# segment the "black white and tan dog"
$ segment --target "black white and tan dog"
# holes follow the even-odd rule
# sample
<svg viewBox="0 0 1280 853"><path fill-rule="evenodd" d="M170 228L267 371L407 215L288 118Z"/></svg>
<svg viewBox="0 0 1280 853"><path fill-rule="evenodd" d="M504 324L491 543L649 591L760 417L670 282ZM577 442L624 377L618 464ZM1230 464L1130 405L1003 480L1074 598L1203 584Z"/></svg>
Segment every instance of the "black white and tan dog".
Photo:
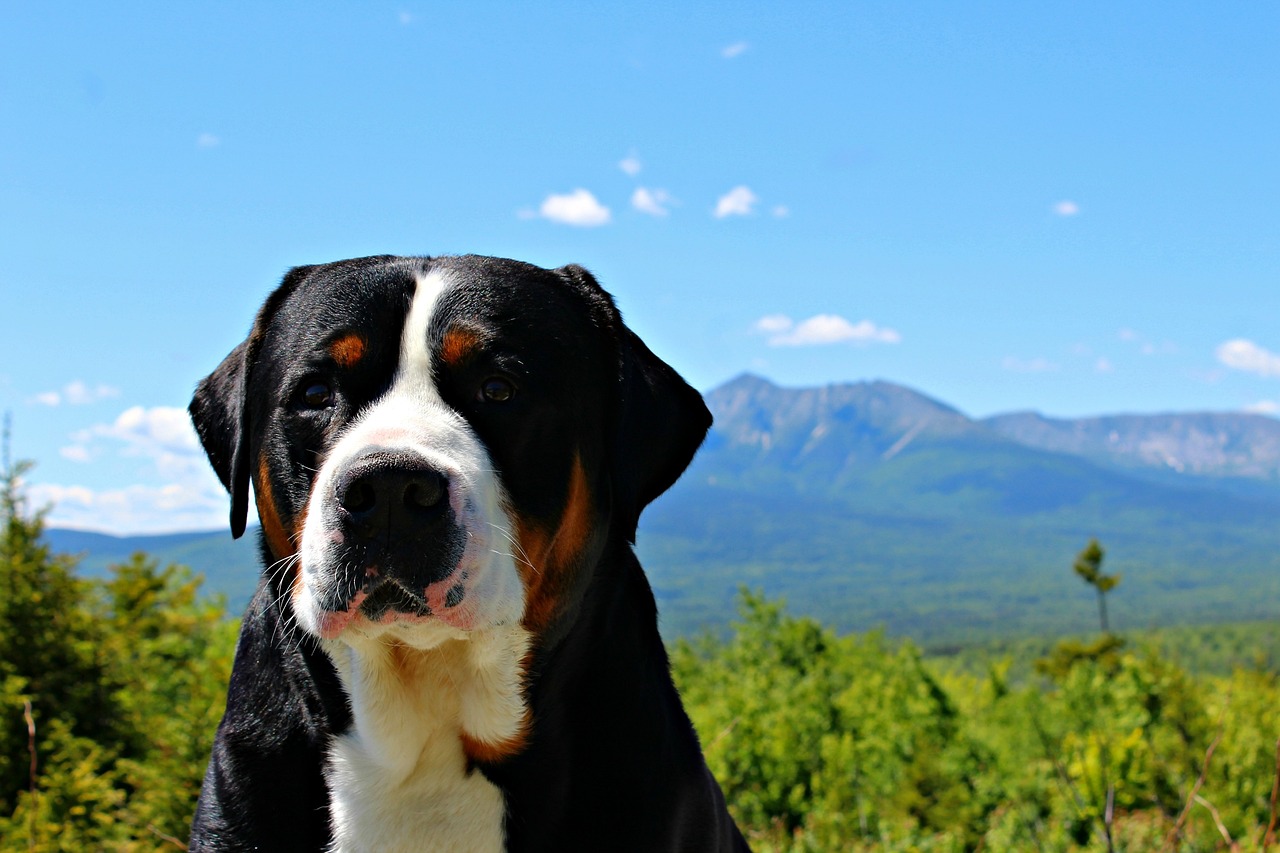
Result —
<svg viewBox="0 0 1280 853"><path fill-rule="evenodd" d="M625 326L611 297L579 266L548 270L509 260L478 257L409 258L381 256L292 269L261 309L249 336L199 386L189 409L211 463L231 495L232 533L244 533L252 484L266 569L243 621L228 696L192 828L192 850L483 851L745 851L671 679L652 592L632 549L639 513L681 475L711 426L702 398Z"/></svg>

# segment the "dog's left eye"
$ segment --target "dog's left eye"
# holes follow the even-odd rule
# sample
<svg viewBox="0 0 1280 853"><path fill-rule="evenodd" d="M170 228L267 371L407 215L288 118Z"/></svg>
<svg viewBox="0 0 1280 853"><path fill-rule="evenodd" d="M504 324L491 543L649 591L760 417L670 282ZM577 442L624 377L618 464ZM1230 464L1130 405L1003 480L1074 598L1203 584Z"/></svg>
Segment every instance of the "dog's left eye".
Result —
<svg viewBox="0 0 1280 853"><path fill-rule="evenodd" d="M483 382L477 394L477 400L481 402L489 402L500 403L509 401L515 394L515 386L507 380L499 377L488 378Z"/></svg>
<svg viewBox="0 0 1280 853"><path fill-rule="evenodd" d="M334 397L332 387L326 383L318 381L309 382L304 388L302 395L302 401L307 408L316 409L326 408L332 404Z"/></svg>

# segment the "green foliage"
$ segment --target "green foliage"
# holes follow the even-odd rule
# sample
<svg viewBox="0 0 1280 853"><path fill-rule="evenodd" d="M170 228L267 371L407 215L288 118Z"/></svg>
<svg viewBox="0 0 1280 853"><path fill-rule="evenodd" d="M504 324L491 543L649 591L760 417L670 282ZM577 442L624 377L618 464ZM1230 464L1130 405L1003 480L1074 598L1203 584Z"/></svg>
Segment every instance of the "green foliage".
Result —
<svg viewBox="0 0 1280 853"><path fill-rule="evenodd" d="M1228 849L1230 841L1258 850L1268 822L1280 724L1280 686L1274 673L1241 669L1226 677L1194 677L1151 650L1127 652L1108 634L1106 653L1082 654L1047 683L1009 680L1010 660L991 662L983 675L932 666L909 643L893 644L878 634L840 637L812 620L788 617L778 603L744 592L732 638L681 642L673 649L672 666L712 768L756 850L1031 850L1059 851Z"/></svg>
<svg viewBox="0 0 1280 853"><path fill-rule="evenodd" d="M185 838L225 693L234 641L234 625L226 619L221 603L199 597L199 580L177 566L162 569L140 554L112 568L106 581L92 582L76 578L73 559L52 554L42 541L43 516L27 511L18 481L26 466L7 467L0 480L4 530L0 546L0 782L0 850L142 850L179 848ZM31 752L36 755L36 773L31 772Z"/></svg>
<svg viewBox="0 0 1280 853"><path fill-rule="evenodd" d="M1228 630L1177 629L1126 642L1115 636L1059 642L1045 657L1045 641L1026 642L941 663L881 634L842 635L812 619L790 617L779 603L744 591L731 637L679 642L672 651L673 672L731 808L758 851L1073 851L1267 849L1280 729L1280 682L1272 666L1280 636L1272 625L1239 626ZM0 851L170 850L182 847L223 699L237 628L187 571L136 555L113 566L101 582L76 578L74 561L52 553L43 541L41 516L24 507L15 465L0 477L4 530L0 545ZM1083 563L1101 579L1102 548Z"/></svg>

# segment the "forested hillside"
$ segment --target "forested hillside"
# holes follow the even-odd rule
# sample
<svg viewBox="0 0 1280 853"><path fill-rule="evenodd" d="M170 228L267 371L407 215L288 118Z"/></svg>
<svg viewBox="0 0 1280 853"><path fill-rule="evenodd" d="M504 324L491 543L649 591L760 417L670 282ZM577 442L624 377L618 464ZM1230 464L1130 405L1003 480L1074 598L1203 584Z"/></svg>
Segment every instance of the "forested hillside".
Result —
<svg viewBox="0 0 1280 853"><path fill-rule="evenodd" d="M1126 576L1126 595L1116 603L1116 623L1130 628L1280 619L1280 421L1246 413L1125 416L1064 421L1026 414L979 421L909 388L886 382L847 383L814 388L782 388L758 377L743 375L706 395L717 422L687 474L642 516L637 547L654 584L668 640L726 625L734 615L733 593L741 583L787 599L795 610L846 632L876 628L934 647L1076 631L1088 599L1063 569L1064 561L1092 536L1107 542L1114 567ZM234 542L226 531L127 539L55 529L50 536L59 549L84 554L84 573L105 576L107 567L139 550L198 569L237 613L249 599L258 575L254 535Z"/></svg>
<svg viewBox="0 0 1280 853"><path fill-rule="evenodd" d="M841 634L756 593L741 593L738 619L728 636L679 641L673 649L673 671L733 811L757 851L1103 851L1275 849L1280 680L1264 654L1221 669L1263 632L1250 627L1228 635L1224 656L1202 651L1203 672L1188 672L1155 643L1111 635L1055 644L1018 658L991 652L929 661L913 643L876 634ZM177 567L160 568L141 554L113 565L102 579L78 578L73 559L51 552L10 471L3 481L3 538L0 542L0 847L0 851L181 850L224 696L236 626L219 602L200 596L199 582Z"/></svg>

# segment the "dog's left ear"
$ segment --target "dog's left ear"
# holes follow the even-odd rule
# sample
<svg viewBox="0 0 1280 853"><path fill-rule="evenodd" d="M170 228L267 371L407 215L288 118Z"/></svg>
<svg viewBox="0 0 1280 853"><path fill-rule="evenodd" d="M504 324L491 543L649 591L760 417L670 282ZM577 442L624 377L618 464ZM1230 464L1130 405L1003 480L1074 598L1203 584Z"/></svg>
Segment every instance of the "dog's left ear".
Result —
<svg viewBox="0 0 1280 853"><path fill-rule="evenodd" d="M658 357L629 329L621 327L618 426L614 448L614 494L615 512L625 525L628 538L633 541L640 514L646 506L673 485L689 465L712 425L712 416L700 394L680 377L676 371Z"/></svg>
<svg viewBox="0 0 1280 853"><path fill-rule="evenodd" d="M232 499L230 522L233 538L239 538L244 532L247 520L249 481L248 439L246 403L246 384L252 336L235 348L210 375L199 383L188 410L201 442L212 466Z"/></svg>
<svg viewBox="0 0 1280 853"><path fill-rule="evenodd" d="M249 497L251 424L247 393L254 360L266 329L282 303L305 279L314 266L301 266L290 269L259 311L249 337L230 352L211 374L199 383L188 409L202 445L216 473L231 497L230 527L234 538L242 536L246 528Z"/></svg>
<svg viewBox="0 0 1280 853"><path fill-rule="evenodd" d="M584 268L572 265L557 270L587 294L601 323L611 330L619 354L613 434L610 439L613 511L616 522L633 543L640 513L646 506L673 485L692 460L712 424L712 417L700 394L644 344L623 322L611 297Z"/></svg>

